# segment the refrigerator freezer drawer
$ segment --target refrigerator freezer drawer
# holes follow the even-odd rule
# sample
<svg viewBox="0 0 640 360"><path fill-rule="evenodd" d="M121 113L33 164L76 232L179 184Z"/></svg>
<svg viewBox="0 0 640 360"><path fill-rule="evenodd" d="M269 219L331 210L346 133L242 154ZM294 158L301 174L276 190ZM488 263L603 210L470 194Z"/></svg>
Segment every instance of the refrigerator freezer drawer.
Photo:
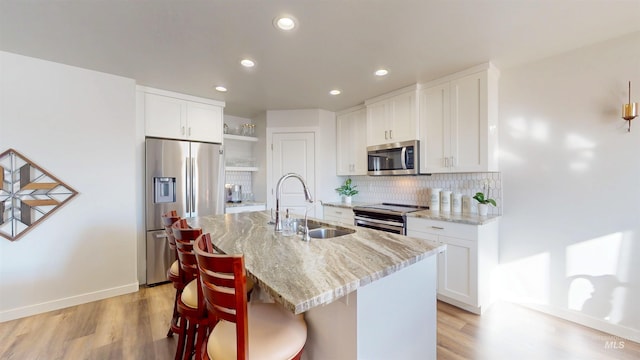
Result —
<svg viewBox="0 0 640 360"><path fill-rule="evenodd" d="M166 274L168 269L176 259L175 254L169 247L165 231L162 230L147 232L146 245L147 281L147 285L152 285L168 281Z"/></svg>

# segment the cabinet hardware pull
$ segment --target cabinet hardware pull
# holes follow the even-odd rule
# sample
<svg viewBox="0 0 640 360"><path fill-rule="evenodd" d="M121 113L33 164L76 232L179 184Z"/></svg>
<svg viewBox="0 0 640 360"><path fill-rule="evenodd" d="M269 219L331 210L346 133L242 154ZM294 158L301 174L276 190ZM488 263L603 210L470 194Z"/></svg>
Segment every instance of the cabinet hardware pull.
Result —
<svg viewBox="0 0 640 360"><path fill-rule="evenodd" d="M181 128L181 134L184 135L185 135L185 128L183 125Z"/></svg>
<svg viewBox="0 0 640 360"><path fill-rule="evenodd" d="M452 156L451 159L451 167L456 167L455 159L456 158Z"/></svg>
<svg viewBox="0 0 640 360"><path fill-rule="evenodd" d="M392 139L393 139L392 130L389 130L389 138Z"/></svg>
<svg viewBox="0 0 640 360"><path fill-rule="evenodd" d="M191 127L189 127L188 130L188 136L191 136Z"/></svg>
<svg viewBox="0 0 640 360"><path fill-rule="evenodd" d="M443 227L431 226L432 229L440 230L444 230L445 228Z"/></svg>
<svg viewBox="0 0 640 360"><path fill-rule="evenodd" d="M385 130L385 140L388 140L388 132L389 131Z"/></svg>

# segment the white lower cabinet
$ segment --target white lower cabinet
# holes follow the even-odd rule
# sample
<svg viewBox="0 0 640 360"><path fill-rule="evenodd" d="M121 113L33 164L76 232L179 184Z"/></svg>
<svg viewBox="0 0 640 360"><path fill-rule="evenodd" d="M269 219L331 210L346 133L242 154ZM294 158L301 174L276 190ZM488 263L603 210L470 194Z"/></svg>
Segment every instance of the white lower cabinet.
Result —
<svg viewBox="0 0 640 360"><path fill-rule="evenodd" d="M491 303L492 274L498 263L498 233L499 221L497 220L481 225L471 225L413 217L407 217L407 236L415 237L426 240L434 245L446 245L446 249L438 253L438 281L437 285L438 299L480 315Z"/></svg>
<svg viewBox="0 0 640 360"><path fill-rule="evenodd" d="M337 222L346 225L350 225L350 226L354 225L354 215L353 211L349 208L330 206L325 205L323 208L323 219L325 220Z"/></svg>

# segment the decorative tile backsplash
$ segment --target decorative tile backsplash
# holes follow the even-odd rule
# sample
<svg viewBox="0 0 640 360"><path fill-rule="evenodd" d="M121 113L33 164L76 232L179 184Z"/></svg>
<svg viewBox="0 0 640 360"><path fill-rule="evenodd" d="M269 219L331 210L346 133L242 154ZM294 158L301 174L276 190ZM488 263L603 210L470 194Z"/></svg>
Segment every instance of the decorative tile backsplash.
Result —
<svg viewBox="0 0 640 360"><path fill-rule="evenodd" d="M242 186L243 193L252 193L252 179L251 172L243 171L226 171L226 179L225 184L238 184Z"/></svg>
<svg viewBox="0 0 640 360"><path fill-rule="evenodd" d="M496 200L498 207L489 207L489 214L503 214L501 173L497 172L490 173L466 173L444 174L434 174L430 176L351 176L353 183L358 186L359 194L354 197L354 201L361 202L386 202L425 206L429 206L429 188L438 188L471 196L487 187L490 189L490 197Z"/></svg>

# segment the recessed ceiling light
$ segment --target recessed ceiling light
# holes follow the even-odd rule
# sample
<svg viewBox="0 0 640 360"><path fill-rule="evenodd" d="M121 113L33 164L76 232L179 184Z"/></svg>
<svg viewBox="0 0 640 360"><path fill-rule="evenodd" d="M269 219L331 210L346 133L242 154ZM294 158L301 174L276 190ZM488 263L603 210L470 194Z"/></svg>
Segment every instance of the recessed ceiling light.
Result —
<svg viewBox="0 0 640 360"><path fill-rule="evenodd" d="M255 66L255 62L249 59L242 59L240 62L242 66L249 68Z"/></svg>
<svg viewBox="0 0 640 360"><path fill-rule="evenodd" d="M223 86L216 86L215 89L216 90L220 92L227 92L227 88Z"/></svg>
<svg viewBox="0 0 640 360"><path fill-rule="evenodd" d="M287 15L285 16L276 17L273 22L274 26L280 30L289 31L295 28L296 26L296 20L292 17Z"/></svg>
<svg viewBox="0 0 640 360"><path fill-rule="evenodd" d="M375 71L375 75L378 76L384 76L388 74L388 70L384 69L379 69Z"/></svg>
<svg viewBox="0 0 640 360"><path fill-rule="evenodd" d="M328 93L331 95L335 95L333 96L341 94L341 91L337 89L333 89L335 90L332 90Z"/></svg>

